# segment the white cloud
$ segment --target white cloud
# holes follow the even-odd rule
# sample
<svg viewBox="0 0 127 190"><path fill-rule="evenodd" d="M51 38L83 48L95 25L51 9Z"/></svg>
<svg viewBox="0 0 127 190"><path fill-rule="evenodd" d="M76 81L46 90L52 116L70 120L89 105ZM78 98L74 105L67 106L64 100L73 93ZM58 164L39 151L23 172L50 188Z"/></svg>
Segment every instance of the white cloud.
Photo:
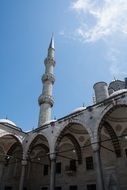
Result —
<svg viewBox="0 0 127 190"><path fill-rule="evenodd" d="M93 4L93 0L77 0L73 2L71 7L79 16L79 13L82 18L85 16L85 18L87 18L87 22L86 24L86 19L83 20L84 19L79 20L81 21L78 28L76 30L76 34L78 35L86 41L90 41L93 42L100 39L103 39L117 32L127 35L127 0L95 0ZM91 25L91 20L93 20L94 25Z"/></svg>
<svg viewBox="0 0 127 190"><path fill-rule="evenodd" d="M126 75L126 71L127 63L126 64L127 56L122 52L126 52L127 45L125 48L125 44L127 40L127 0L73 0L72 4L71 5L71 11L72 9L77 16L78 14L78 26L75 30L75 39L81 40L80 41L89 43L90 42L94 43L100 40L104 40L104 43L105 41L108 48L106 49L108 49L106 53L108 61L110 61L109 70L112 76L120 77L124 75Z"/></svg>
<svg viewBox="0 0 127 190"><path fill-rule="evenodd" d="M72 4L72 8L77 11L79 12L80 11L84 11L85 12L90 11L90 7L91 9L92 7L91 8L92 4L90 0L78 0L73 3Z"/></svg>

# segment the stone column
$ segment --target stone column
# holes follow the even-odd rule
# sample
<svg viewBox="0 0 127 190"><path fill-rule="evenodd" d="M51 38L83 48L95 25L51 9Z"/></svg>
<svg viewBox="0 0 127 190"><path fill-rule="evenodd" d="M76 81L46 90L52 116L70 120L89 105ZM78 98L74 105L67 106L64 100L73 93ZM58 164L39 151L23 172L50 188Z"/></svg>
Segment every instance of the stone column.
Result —
<svg viewBox="0 0 127 190"><path fill-rule="evenodd" d="M55 190L55 179L56 175L55 177L56 173L56 154L54 153L55 154L51 154L50 157L51 164L50 177L50 190Z"/></svg>
<svg viewBox="0 0 127 190"><path fill-rule="evenodd" d="M24 182L25 175L25 171L27 163L27 161L26 160L22 160L22 161L21 165L22 163L21 173L19 185L19 190L23 190Z"/></svg>
<svg viewBox="0 0 127 190"><path fill-rule="evenodd" d="M96 174L96 178L97 186L97 190L105 190L104 183L103 175L102 168L101 160L100 153L100 149L99 144L96 144L94 148L93 147L94 159Z"/></svg>
<svg viewBox="0 0 127 190"><path fill-rule="evenodd" d="M4 182L3 183L4 178L4 169L5 165L4 167L4 161L1 161L0 168L0 190L2 190L4 186L4 183L3 185Z"/></svg>

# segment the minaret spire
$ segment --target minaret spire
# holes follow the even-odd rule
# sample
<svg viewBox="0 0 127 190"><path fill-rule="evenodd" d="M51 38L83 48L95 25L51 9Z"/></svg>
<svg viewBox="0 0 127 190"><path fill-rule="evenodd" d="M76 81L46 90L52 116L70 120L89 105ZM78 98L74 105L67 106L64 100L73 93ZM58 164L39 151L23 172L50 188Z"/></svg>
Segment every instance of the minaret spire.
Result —
<svg viewBox="0 0 127 190"><path fill-rule="evenodd" d="M54 34L52 32L52 35L51 40L49 46L49 50L51 48L55 50L54 43Z"/></svg>
<svg viewBox="0 0 127 190"><path fill-rule="evenodd" d="M39 97L38 101L40 106L40 113L39 118L38 127L41 127L46 121L51 120L51 109L54 103L53 97L52 95L52 91L53 85L55 81L55 77L53 73L54 71L55 62L54 57L55 50L54 45L54 37L53 34L49 45L48 52L47 56L44 62L45 66L45 72L42 77L43 88L42 93Z"/></svg>

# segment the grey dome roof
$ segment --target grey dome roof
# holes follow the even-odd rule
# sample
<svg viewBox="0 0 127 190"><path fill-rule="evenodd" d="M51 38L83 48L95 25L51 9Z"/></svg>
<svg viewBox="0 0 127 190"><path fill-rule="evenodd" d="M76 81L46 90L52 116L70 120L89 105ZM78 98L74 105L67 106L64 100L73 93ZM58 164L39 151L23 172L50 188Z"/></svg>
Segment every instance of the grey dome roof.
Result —
<svg viewBox="0 0 127 190"><path fill-rule="evenodd" d="M43 125L47 125L53 122L54 122L58 121L55 119L50 120L46 121Z"/></svg>
<svg viewBox="0 0 127 190"><path fill-rule="evenodd" d="M85 107L79 107L75 109L70 113L73 113L85 110L87 108Z"/></svg>
<svg viewBox="0 0 127 190"><path fill-rule="evenodd" d="M120 94L124 92L127 92L127 89L120 89L122 90L114 91L110 96L110 97Z"/></svg>
<svg viewBox="0 0 127 190"><path fill-rule="evenodd" d="M16 124L10 120L6 119L0 119L0 123L2 124L2 123L11 125L16 127Z"/></svg>

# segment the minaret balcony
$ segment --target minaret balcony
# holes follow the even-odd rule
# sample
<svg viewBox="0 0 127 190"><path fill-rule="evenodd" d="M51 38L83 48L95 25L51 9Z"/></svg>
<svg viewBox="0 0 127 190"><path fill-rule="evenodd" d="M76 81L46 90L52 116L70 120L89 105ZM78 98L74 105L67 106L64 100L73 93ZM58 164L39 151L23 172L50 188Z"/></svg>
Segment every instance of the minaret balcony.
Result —
<svg viewBox="0 0 127 190"><path fill-rule="evenodd" d="M48 57L44 60L45 66L47 64L55 66L55 60L53 58L49 57Z"/></svg>
<svg viewBox="0 0 127 190"><path fill-rule="evenodd" d="M53 106L54 102L54 100L52 96L48 95L43 95L41 94L38 99L39 106L40 105L46 103L51 105L51 108Z"/></svg>
<svg viewBox="0 0 127 190"><path fill-rule="evenodd" d="M52 82L53 85L55 81L55 76L54 75L50 73L47 73L42 76L42 80L43 84L45 81L49 81Z"/></svg>

